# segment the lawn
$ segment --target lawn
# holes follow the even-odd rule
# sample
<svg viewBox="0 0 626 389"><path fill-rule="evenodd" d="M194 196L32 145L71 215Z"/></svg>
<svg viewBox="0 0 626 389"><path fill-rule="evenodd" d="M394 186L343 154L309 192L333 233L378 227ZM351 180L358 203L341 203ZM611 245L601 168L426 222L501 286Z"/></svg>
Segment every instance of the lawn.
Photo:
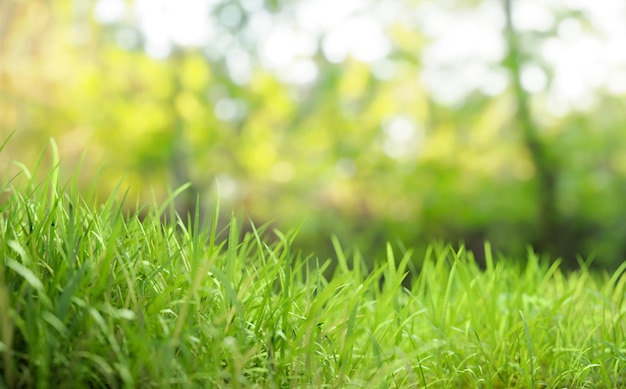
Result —
<svg viewBox="0 0 626 389"><path fill-rule="evenodd" d="M104 204L78 194L71 180L62 184L55 168L44 182L37 182L24 167L21 184L9 177L3 181L0 221L0 388L234 387L503 388L517 387L596 388L626 387L626 315L624 265L613 273L589 269L582 259L579 271L565 271L555 262L529 251L526 258L501 258L485 244L486 262L479 267L471 252L434 244L423 257L415 257L409 249L387 245L385 258L364 258L355 251L349 256L335 237L328 235L337 252L334 258L321 258L294 250L297 232L283 233L233 217L225 230L218 225L219 206L206 224L182 215L165 224L162 215L173 212L172 197L166 203L139 207L136 213L126 213L114 192ZM250 224L249 233L242 233L242 223Z"/></svg>

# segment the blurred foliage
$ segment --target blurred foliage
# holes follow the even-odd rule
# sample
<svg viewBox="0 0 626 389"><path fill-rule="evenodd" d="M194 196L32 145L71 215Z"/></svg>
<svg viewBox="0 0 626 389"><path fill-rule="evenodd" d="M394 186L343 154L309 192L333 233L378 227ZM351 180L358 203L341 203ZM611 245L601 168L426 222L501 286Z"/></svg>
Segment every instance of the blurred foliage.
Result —
<svg viewBox="0 0 626 389"><path fill-rule="evenodd" d="M516 97L511 87L495 97L473 92L461 105L451 107L436 103L416 76L421 66L420 54L428 40L419 28L399 22L388 31L394 47L389 57L395 69L392 77L378 77L371 65L352 58L332 64L319 51L313 58L319 69L316 83L306 86L289 85L271 71L255 65L247 83L233 82L224 60L209 60L201 48L177 48L165 59L153 59L140 48L122 48L115 39L120 30L133 31L133 24L99 25L93 20L93 1L7 1L0 2L0 130L3 138L15 130L14 137L1 158L9 173L8 161L35 162L51 136L56 137L67 173L80 164L83 189L88 190L98 176L97 191L106 197L123 178L123 185L139 203L164 198L168 189L192 181L193 188L178 206L183 214L192 211L197 196L207 208L214 202L216 180L226 209L244 210L257 224L270 220L283 229L304 223L299 237L300 247L325 255L332 251L329 236L335 233L346 244L358 247L367 256L375 256L387 240L419 248L433 239L464 242L479 254L484 240L510 255L520 255L529 243L575 265L576 254L597 256L597 264L614 267L626 256L626 210L622 200L626 190L626 110L622 99L603 95L592 110L555 117L548 114L540 97L529 99L540 139L549 152L549 164L556 173L557 230L549 247L542 240L540 229L542 215L538 203L543 188L536 181L537 164L525 143L518 122ZM414 124L412 137L390 133L393 122ZM276 11L289 2L271 1L265 5Z"/></svg>

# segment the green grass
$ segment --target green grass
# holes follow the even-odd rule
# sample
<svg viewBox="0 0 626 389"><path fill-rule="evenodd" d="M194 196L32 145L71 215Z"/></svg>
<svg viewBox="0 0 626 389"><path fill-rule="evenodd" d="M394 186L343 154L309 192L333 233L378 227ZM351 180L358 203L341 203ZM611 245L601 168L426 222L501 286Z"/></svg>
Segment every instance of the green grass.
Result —
<svg viewBox="0 0 626 389"><path fill-rule="evenodd" d="M294 233L285 234L252 225L251 233L241 234L239 220L233 218L225 231L217 231L217 211L206 229L196 220L175 219L178 224L162 224L162 213L173 212L168 203L125 214L114 193L104 204L78 194L71 183L60 185L56 168L44 182L19 185L7 178L2 185L4 200L0 207L0 387L74 388L163 387L326 387L535 388L601 388L626 387L626 315L624 266L613 274L583 270L567 273L530 252L523 262L493 259L488 244L485 268L478 266L471 253L435 244L423 258L413 258L410 252L387 247L387 257L367 262L357 254L346 257L337 239L331 239L338 253L333 260L304 256L293 250Z"/></svg>

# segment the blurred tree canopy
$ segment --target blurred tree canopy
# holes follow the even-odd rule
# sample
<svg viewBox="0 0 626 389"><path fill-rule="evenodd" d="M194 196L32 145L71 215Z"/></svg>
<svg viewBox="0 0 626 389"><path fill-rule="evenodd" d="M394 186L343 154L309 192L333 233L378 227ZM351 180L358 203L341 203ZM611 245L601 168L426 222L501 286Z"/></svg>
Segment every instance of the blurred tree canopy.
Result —
<svg viewBox="0 0 626 389"><path fill-rule="evenodd" d="M305 221L299 236L301 247L326 255L332 233L372 258L387 240L418 248L434 239L465 243L479 254L485 239L507 254L519 255L528 244L574 264L576 255L596 255L598 264L614 267L626 257L626 208L622 205L626 189L626 107L626 30L601 18L626 16L626 9L575 2L524 0L471 0L448 5L431 0L336 2L325 0L140 1L106 0L18 1L0 1L0 129L3 138L16 132L1 160L35 161L51 136L57 140L67 172L81 162L81 186L87 191L98 171L98 191L106 197L121 179L140 203L165 198L168 189L190 182L194 184L177 206L182 213L192 212L198 196L205 208L214 203L216 182L226 208L243 210L258 223L273 221L279 228L292 228ZM582 62L567 54L582 49Z"/></svg>

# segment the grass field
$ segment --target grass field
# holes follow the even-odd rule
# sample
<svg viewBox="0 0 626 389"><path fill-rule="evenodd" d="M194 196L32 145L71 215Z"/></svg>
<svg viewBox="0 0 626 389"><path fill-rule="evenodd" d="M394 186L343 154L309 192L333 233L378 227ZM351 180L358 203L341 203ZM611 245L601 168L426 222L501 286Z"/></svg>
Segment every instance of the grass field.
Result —
<svg viewBox="0 0 626 389"><path fill-rule="evenodd" d="M56 168L43 183L31 180L19 186L8 177L2 184L3 199L0 209L0 388L234 387L503 388L603 388L626 387L626 315L624 265L613 274L588 270L583 262L580 271L568 272L530 252L527 257L517 261L493 257L487 244L485 266L479 267L470 253L441 245L432 247L423 258L414 258L409 251L388 246L386 257L367 261L357 254L346 256L338 241L329 236L336 248L336 257L329 259L300 254L292 249L296 234L272 231L266 226L252 226L249 234L240 233L241 221L233 218L225 231L217 231L217 211L204 229L199 220L175 219L178 223L162 224L162 214L172 212L171 202L142 209L142 214L125 214L114 195L104 204L78 195L71 182L60 185Z"/></svg>

